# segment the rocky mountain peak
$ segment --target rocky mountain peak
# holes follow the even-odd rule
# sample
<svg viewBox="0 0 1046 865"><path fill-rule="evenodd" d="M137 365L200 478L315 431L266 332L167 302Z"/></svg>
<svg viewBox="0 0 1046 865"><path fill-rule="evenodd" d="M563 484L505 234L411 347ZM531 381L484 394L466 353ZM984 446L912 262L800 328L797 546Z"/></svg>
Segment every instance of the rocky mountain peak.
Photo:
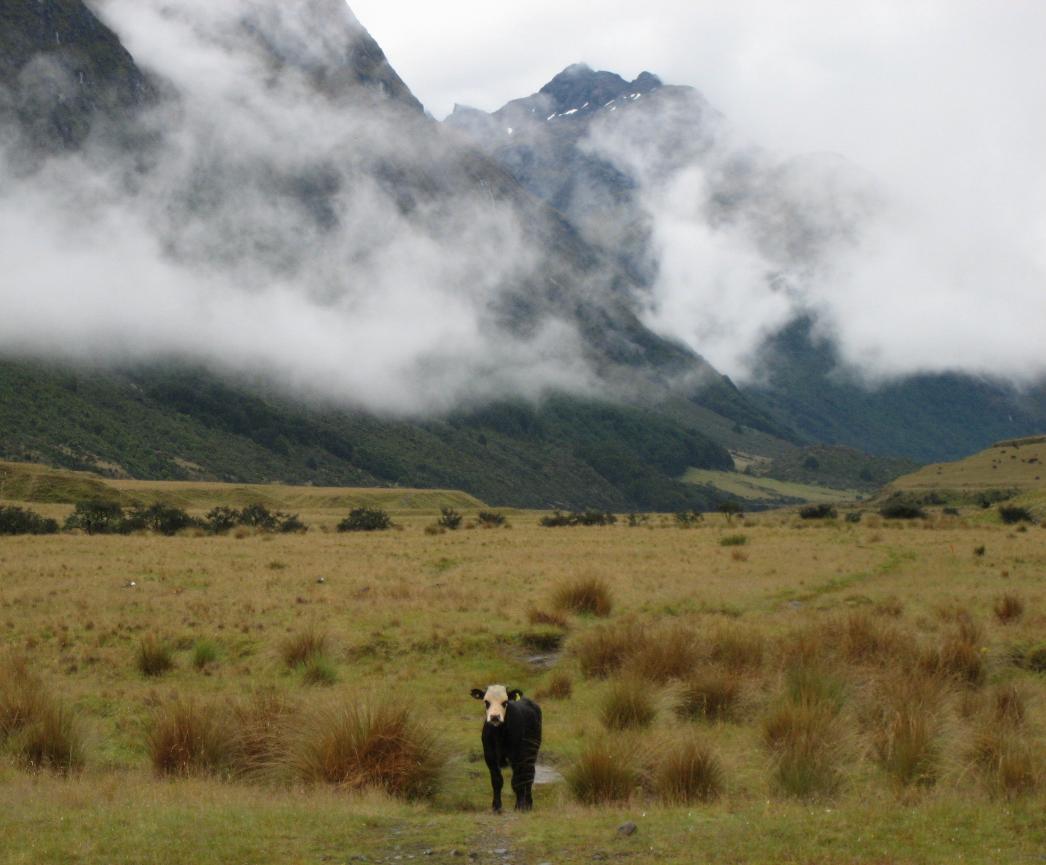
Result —
<svg viewBox="0 0 1046 865"><path fill-rule="evenodd" d="M629 82L614 72L593 70L588 64L578 63L570 66L557 75L538 92L551 100L551 106L557 114L600 108L621 97L647 93L662 86L660 78L648 72L643 72L635 81Z"/></svg>

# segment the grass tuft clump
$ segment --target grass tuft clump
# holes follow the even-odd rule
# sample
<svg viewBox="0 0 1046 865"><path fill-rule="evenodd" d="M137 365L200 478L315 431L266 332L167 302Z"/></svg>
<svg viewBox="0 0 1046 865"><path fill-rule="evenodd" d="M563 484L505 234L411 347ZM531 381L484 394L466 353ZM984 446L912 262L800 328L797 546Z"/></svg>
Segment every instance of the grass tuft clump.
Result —
<svg viewBox="0 0 1046 865"><path fill-rule="evenodd" d="M657 717L657 706L655 697L646 683L633 679L623 679L612 684L601 707L601 720L606 727L611 730L644 729L649 727Z"/></svg>
<svg viewBox="0 0 1046 865"><path fill-rule="evenodd" d="M29 770L48 770L64 774L80 770L84 763L84 739L78 717L70 708L47 693L42 680L32 672L26 659L12 657L0 661L0 744L10 742L16 759Z"/></svg>
<svg viewBox="0 0 1046 865"><path fill-rule="evenodd" d="M677 715L681 718L693 721L720 721L732 718L735 714L741 690L739 677L734 673L723 670L707 669L693 675L682 686L675 709Z"/></svg>
<svg viewBox="0 0 1046 865"><path fill-rule="evenodd" d="M872 742L876 761L898 786L932 785L938 777L941 752L940 694L938 689L925 680L902 674L888 680L878 691L873 719Z"/></svg>
<svg viewBox="0 0 1046 865"><path fill-rule="evenodd" d="M995 602L993 606L994 613L998 621L1002 624L1010 624L1019 621L1025 612L1023 600L1015 594L1007 593L998 598Z"/></svg>
<svg viewBox="0 0 1046 865"><path fill-rule="evenodd" d="M699 647L695 634L692 630L679 625L675 625L661 629L637 647L627 664L628 673L639 678L662 684L674 679L683 679L691 675L699 660Z"/></svg>
<svg viewBox="0 0 1046 865"><path fill-rule="evenodd" d="M317 658L327 657L330 640L326 633L315 628L310 627L286 638L280 646L280 655L286 666L293 668L305 666Z"/></svg>
<svg viewBox="0 0 1046 865"><path fill-rule="evenodd" d="M747 545L749 540L747 535L741 534L734 534L721 537L718 544L723 547L737 547Z"/></svg>
<svg viewBox="0 0 1046 865"><path fill-rule="evenodd" d="M619 671L630 657L644 645L647 639L647 633L635 621L604 625L593 629L574 639L571 644L571 651L576 656L583 676L587 678L605 678Z"/></svg>
<svg viewBox="0 0 1046 865"><path fill-rule="evenodd" d="M587 745L566 774L567 785L575 800L584 804L594 806L623 802L627 801L642 784L643 776L635 748L629 743L609 738L603 738Z"/></svg>
<svg viewBox="0 0 1046 865"><path fill-rule="evenodd" d="M160 706L154 714L149 728L147 744L153 770L160 775L183 777L211 774L220 774L230 770L235 763L237 755L236 741L227 718L220 708L215 705L199 703L193 700L174 700Z"/></svg>
<svg viewBox="0 0 1046 865"><path fill-rule="evenodd" d="M207 639L201 639L196 642L193 647L192 658L192 665L198 671L203 671L209 667L217 663L219 655L219 647L215 641Z"/></svg>
<svg viewBox="0 0 1046 865"><path fill-rule="evenodd" d="M553 599L554 607L558 610L581 615L589 615L604 618L610 615L613 607L612 595L606 582L598 577L583 577L561 585L556 591Z"/></svg>
<svg viewBox="0 0 1046 865"><path fill-rule="evenodd" d="M302 665L302 675L305 685L332 686L337 682L338 676L336 667L328 658L322 655L313 655Z"/></svg>
<svg viewBox="0 0 1046 865"><path fill-rule="evenodd" d="M990 721L980 727L975 733L969 753L971 763L991 793L1009 798L1031 793L1039 786L1041 775L1040 756L1018 732L1010 727Z"/></svg>
<svg viewBox="0 0 1046 865"><path fill-rule="evenodd" d="M402 799L413 800L431 798L438 791L447 757L427 725L417 720L408 708L384 702L371 703L352 701L315 708L306 719L297 737L291 742L286 756L287 766L293 776L305 782L329 784L347 790L375 788Z"/></svg>
<svg viewBox="0 0 1046 865"><path fill-rule="evenodd" d="M151 634L142 638L139 642L135 660L137 668L142 675L149 677L160 677L174 668L174 655L173 650L169 643Z"/></svg>
<svg viewBox="0 0 1046 865"><path fill-rule="evenodd" d="M707 744L695 738L687 737L680 742L675 741L661 753L654 770L654 786L661 801L670 805L690 805L696 803L713 801L721 795L724 784L724 773L720 760Z"/></svg>

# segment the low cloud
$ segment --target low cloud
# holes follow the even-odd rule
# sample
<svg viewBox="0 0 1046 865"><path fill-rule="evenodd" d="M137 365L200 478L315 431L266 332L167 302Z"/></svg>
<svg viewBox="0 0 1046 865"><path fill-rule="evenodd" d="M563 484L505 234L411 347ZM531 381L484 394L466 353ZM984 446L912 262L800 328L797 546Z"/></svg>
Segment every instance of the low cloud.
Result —
<svg viewBox="0 0 1046 865"><path fill-rule="evenodd" d="M219 4L194 0L172 7L160 0L109 0L100 8L139 62L178 94L144 117L147 169L130 168L128 156L91 141L81 154L54 159L28 178L8 171L0 190L0 254L4 259L0 345L7 354L113 361L184 359L229 372L261 375L304 395L401 415L439 411L508 394L535 397L549 388L575 390L594 386L578 337L571 323L546 315L524 331L506 325L501 307L542 267L542 252L526 234L518 210L467 178L463 158L420 113L361 91L347 96L319 92L310 73L345 49L344 37L356 24L345 11L346 30L324 29L322 19L286 15L282 6L245 0ZM296 61L293 67L277 66L258 47L259 38Z"/></svg>

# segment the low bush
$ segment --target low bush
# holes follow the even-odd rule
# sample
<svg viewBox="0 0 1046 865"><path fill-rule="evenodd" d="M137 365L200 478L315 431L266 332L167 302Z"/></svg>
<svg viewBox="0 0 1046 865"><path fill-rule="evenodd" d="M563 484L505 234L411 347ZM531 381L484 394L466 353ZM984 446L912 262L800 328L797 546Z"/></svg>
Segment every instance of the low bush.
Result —
<svg viewBox="0 0 1046 865"><path fill-rule="evenodd" d="M90 535L122 533L125 529L123 508L116 502L106 501L83 501L75 504L73 513L66 520L65 527L69 530L80 530Z"/></svg>
<svg viewBox="0 0 1046 865"><path fill-rule="evenodd" d="M171 670L174 666L174 657L172 648L169 644L153 635L147 635L139 641L136 657L136 667L142 675L149 677L159 677Z"/></svg>
<svg viewBox="0 0 1046 865"><path fill-rule="evenodd" d="M241 512L232 508L221 506L213 509L203 518L203 527L212 534L224 534L241 525Z"/></svg>
<svg viewBox="0 0 1046 865"><path fill-rule="evenodd" d="M624 802L628 800L643 783L643 776L635 748L629 743L609 738L603 738L587 744L575 762L566 773L566 782L571 793L577 801L587 805L594 806Z"/></svg>
<svg viewBox="0 0 1046 865"><path fill-rule="evenodd" d="M732 535L727 535L720 538L719 545L723 547L731 547L744 546L748 544L748 537L743 534L736 534Z"/></svg>
<svg viewBox="0 0 1046 865"><path fill-rule="evenodd" d="M613 607L612 595L606 582L598 577L582 577L561 585L556 591L553 597L553 604L556 609L580 615L590 615L604 618L610 615Z"/></svg>
<svg viewBox="0 0 1046 865"><path fill-rule="evenodd" d="M713 801L720 796L723 788L724 773L720 760L706 743L687 736L681 741L672 741L671 746L663 749L656 763L653 774L654 786L659 800L669 805L688 805Z"/></svg>
<svg viewBox="0 0 1046 865"><path fill-rule="evenodd" d="M656 697L646 683L632 679L623 679L612 684L602 704L600 716L603 723L609 730L643 729L649 727L657 717Z"/></svg>
<svg viewBox="0 0 1046 865"><path fill-rule="evenodd" d="M384 702L352 701L315 708L304 720L302 727L289 746L286 761L291 774L299 780L311 783L323 783L350 790L373 788L407 800L431 798L438 791L446 762L445 752L431 731L431 727L408 708Z"/></svg>
<svg viewBox="0 0 1046 865"><path fill-rule="evenodd" d="M683 528L692 528L702 523L704 518L700 512L694 511L681 511L675 513L674 517L678 527Z"/></svg>
<svg viewBox="0 0 1046 865"><path fill-rule="evenodd" d="M564 513L556 509L552 514L545 515L538 523L543 527L603 526L614 525L617 521L617 516L609 512L591 511Z"/></svg>
<svg viewBox="0 0 1046 865"><path fill-rule="evenodd" d="M184 530L201 524L180 508L159 504L155 504L147 507L137 506L123 517L123 523L120 528L122 532L141 531L152 531L167 536L172 536Z"/></svg>
<svg viewBox="0 0 1046 865"><path fill-rule="evenodd" d="M338 532L369 532L389 530L392 526L392 522L387 512L378 508L364 508L353 509L347 517L338 524L337 528Z"/></svg>
<svg viewBox="0 0 1046 865"><path fill-rule="evenodd" d="M886 519L904 520L911 519L922 519L927 516L926 512L919 506L911 503L900 501L885 503L880 509L879 514Z"/></svg>
<svg viewBox="0 0 1046 865"><path fill-rule="evenodd" d="M1011 525L1022 523L1035 523L1033 515L1027 508L1014 505L1000 505L998 508L999 515L1001 520L1004 524Z"/></svg>
<svg viewBox="0 0 1046 865"><path fill-rule="evenodd" d="M438 525L448 530L453 531L459 529L463 521L463 516L451 507L442 507L440 516L437 522Z"/></svg>
<svg viewBox="0 0 1046 865"><path fill-rule="evenodd" d="M846 514L845 522L849 524L858 524L861 522L863 515L861 511L851 511Z"/></svg>
<svg viewBox="0 0 1046 865"><path fill-rule="evenodd" d="M818 520L835 519L838 515L837 510L829 504L811 504L800 509L799 516L805 520Z"/></svg>
<svg viewBox="0 0 1046 865"><path fill-rule="evenodd" d="M505 516L498 512L484 511L480 511L477 517L477 521L480 526L484 528L496 528L503 527L507 524L507 520Z"/></svg>
<svg viewBox="0 0 1046 865"><path fill-rule="evenodd" d="M12 536L17 535L48 535L57 533L60 529L57 521L43 517L33 511L13 506L0 506L0 535Z"/></svg>

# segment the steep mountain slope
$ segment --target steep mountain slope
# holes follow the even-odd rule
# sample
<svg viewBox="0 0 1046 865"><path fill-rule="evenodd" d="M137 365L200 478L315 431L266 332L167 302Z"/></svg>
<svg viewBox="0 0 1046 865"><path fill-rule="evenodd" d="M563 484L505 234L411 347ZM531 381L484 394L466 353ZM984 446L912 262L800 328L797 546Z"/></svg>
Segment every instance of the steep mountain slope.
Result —
<svg viewBox="0 0 1046 865"><path fill-rule="evenodd" d="M767 278L784 294L835 245L849 243L875 205L875 193L869 179L839 158L820 155L780 161L754 149L738 147L731 139L721 116L693 88L666 86L648 72L629 83L615 74L577 65L565 69L535 95L511 102L493 115L459 106L445 123L482 147L528 189L562 211L588 241L614 259L641 287L636 297L642 302L658 279L661 266L643 193L698 166L709 202L703 216L710 227L728 225L742 231L764 260L775 264ZM754 365L756 384L742 388L744 395L808 441L847 445L878 454L894 454L924 460L952 458L980 448L1001 437L1030 434L1046 427L1046 390L1040 387L1025 393L1004 383L957 374L916 376L874 387L842 369L837 348L814 338L809 318L800 318L768 336ZM809 190L818 190L817 206L809 206Z"/></svg>
<svg viewBox="0 0 1046 865"><path fill-rule="evenodd" d="M51 51L50 23L68 21L66 52L89 55L105 86L85 90L73 124L47 122L51 144L40 143L33 129L47 107L67 103L62 90L44 90L45 99L13 115L39 159L52 147L80 148L122 176L127 217L157 233L167 264L196 281L222 274L235 284L271 280L293 285L331 314L398 286L383 283L383 271L434 245L477 265L443 277L448 298L474 293L478 326L492 353L505 344L525 347L551 325L576 335L580 359L599 382L594 393L617 392L633 406L553 393L535 402L501 401L496 354L477 369L454 372L455 353L421 359L418 388L440 395L444 368L477 393L463 410L398 411L400 419L336 407L336 378L307 401L289 398L286 383L266 383L268 370L230 376L221 363L199 366L176 347L156 350L159 360L85 365L46 365L0 350L0 454L123 476L449 487L464 489L494 504L664 508L710 506L715 493L678 482L688 467L730 468L728 451L703 431L752 427L784 449L791 434L684 347L651 333L636 316L633 279L559 214L522 189L507 172L430 120L346 6L335 0L312 0L294 9L272 1L215 7L197 46L239 63L216 87L248 87L230 91L230 113L264 99L255 114L240 113L228 132L210 102L197 100L188 84L160 68L146 75L113 34L79 2L45 0L27 17L17 4L5 4L4 37L27 61L7 67L0 83L17 93L23 69ZM494 267L504 256L506 237L523 246L525 267ZM90 132L111 125L130 131L118 147ZM149 135L149 161L126 145L140 129ZM300 135L300 121L323 121L322 135L310 140ZM181 7L167 7L167 21L195 26ZM362 273L376 282L349 284L343 273ZM93 96L111 86L117 102ZM671 412L659 407L674 394Z"/></svg>

